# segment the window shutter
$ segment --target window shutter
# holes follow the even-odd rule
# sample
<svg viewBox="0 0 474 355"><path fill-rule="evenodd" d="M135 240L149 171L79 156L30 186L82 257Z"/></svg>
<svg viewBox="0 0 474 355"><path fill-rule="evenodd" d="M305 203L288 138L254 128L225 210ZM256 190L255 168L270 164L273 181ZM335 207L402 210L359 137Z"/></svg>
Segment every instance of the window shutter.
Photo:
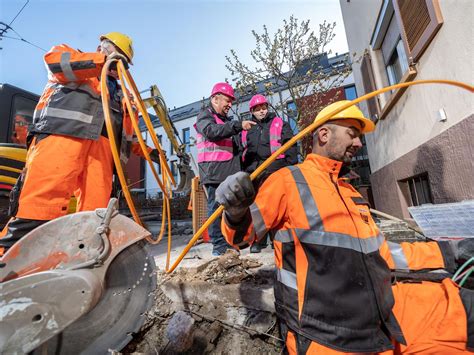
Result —
<svg viewBox="0 0 474 355"><path fill-rule="evenodd" d="M438 0L393 0L394 9L407 52L410 64L417 62L441 26L443 22Z"/></svg>
<svg viewBox="0 0 474 355"><path fill-rule="evenodd" d="M366 52L363 57L360 70L361 70L362 79L365 93L368 93L376 90L375 83L370 54L369 52ZM377 120L380 113L380 106L377 96L368 100L367 101L368 108L371 119L375 121Z"/></svg>

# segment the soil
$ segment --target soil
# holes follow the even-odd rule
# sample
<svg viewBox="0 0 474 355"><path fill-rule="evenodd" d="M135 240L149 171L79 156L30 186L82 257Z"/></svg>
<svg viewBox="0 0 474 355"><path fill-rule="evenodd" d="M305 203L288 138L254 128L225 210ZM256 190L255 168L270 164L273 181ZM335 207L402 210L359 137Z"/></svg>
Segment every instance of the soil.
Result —
<svg viewBox="0 0 474 355"><path fill-rule="evenodd" d="M272 309L273 272L254 260L241 258L237 252L230 251L223 256L214 259L195 269L180 269L172 274L158 273L159 286L154 295L155 301L154 306L146 315L146 320L141 332L135 335L133 341L124 349L122 353L176 354L282 354L282 344L275 315ZM191 318L192 330L169 339L170 330L168 326L172 318L180 311L187 313ZM254 295L250 297L238 297L244 293ZM216 296L211 301L209 295ZM183 346L189 348L183 351Z"/></svg>

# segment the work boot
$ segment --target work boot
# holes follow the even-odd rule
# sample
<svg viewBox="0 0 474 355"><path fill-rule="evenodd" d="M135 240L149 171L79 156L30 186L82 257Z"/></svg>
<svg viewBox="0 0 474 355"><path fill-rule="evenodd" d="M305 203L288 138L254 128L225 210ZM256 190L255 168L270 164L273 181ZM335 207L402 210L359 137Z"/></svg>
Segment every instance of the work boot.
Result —
<svg viewBox="0 0 474 355"><path fill-rule="evenodd" d="M254 243L250 248L250 253L261 253L262 246L260 244L256 243Z"/></svg>

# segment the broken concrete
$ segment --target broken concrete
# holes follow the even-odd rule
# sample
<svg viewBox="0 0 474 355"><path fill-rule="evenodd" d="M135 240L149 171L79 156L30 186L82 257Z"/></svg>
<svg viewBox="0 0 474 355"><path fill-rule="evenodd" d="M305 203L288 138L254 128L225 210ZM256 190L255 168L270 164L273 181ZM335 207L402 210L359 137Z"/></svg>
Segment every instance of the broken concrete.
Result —
<svg viewBox="0 0 474 355"><path fill-rule="evenodd" d="M280 339L273 304L273 266L264 265L254 257L241 257L236 251L230 251L223 256L209 260L193 259L199 266L190 269L180 268L173 274L158 273L160 284L155 296L155 306L147 315L147 322L135 339L124 351L128 352L176 354L174 353L191 354L220 353L225 354L255 353L277 354L281 353L283 343ZM192 330L188 329L182 333L190 334L188 338L182 335L175 335L173 339L169 339L170 334L169 330L177 316L183 312L194 320ZM204 244L192 249L210 249L209 245ZM272 252L269 247L264 253L271 256ZM188 345L187 341L191 344L188 350L182 350Z"/></svg>

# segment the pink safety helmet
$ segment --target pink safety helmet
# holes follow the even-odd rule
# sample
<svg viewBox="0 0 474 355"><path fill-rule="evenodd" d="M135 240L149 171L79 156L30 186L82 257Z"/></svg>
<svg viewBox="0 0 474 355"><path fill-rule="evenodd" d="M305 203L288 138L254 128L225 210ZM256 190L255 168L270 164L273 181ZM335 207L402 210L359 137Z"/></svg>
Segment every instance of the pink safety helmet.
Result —
<svg viewBox="0 0 474 355"><path fill-rule="evenodd" d="M234 94L234 90L231 85L225 82L221 82L214 85L211 93L211 97L215 95L220 93L229 97L233 100L235 100Z"/></svg>
<svg viewBox="0 0 474 355"><path fill-rule="evenodd" d="M251 111L255 106L263 104L267 104L268 106L268 102L266 98L266 97L260 94L255 94L251 99L249 105L249 110Z"/></svg>

